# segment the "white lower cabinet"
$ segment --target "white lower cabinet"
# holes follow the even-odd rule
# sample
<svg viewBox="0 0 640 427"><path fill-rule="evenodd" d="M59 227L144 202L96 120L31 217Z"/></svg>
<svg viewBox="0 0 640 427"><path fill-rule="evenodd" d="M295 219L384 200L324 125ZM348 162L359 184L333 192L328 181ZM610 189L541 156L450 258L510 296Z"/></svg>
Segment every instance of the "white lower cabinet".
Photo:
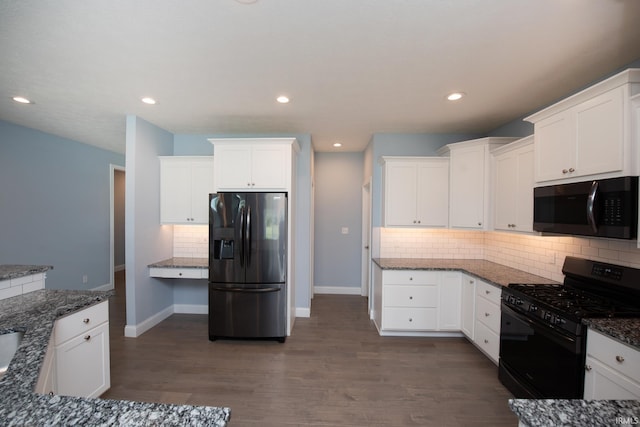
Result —
<svg viewBox="0 0 640 427"><path fill-rule="evenodd" d="M440 271L410 270L383 270L376 266L374 270L374 321L381 334L401 335L405 333L460 331L460 282L459 278L444 276Z"/></svg>
<svg viewBox="0 0 640 427"><path fill-rule="evenodd" d="M97 397L110 388L109 326L108 319L108 301L104 301L59 319L56 321L36 388L36 392L82 397Z"/></svg>
<svg viewBox="0 0 640 427"><path fill-rule="evenodd" d="M500 289L481 280L476 280L475 311L474 337L473 341L477 347L487 355L493 362L497 364L499 359L500 332L500 303L501 289Z"/></svg>
<svg viewBox="0 0 640 427"><path fill-rule="evenodd" d="M461 287L462 285L461 294L461 330L466 337L473 341L474 337L475 311L475 283L476 279L465 274L461 274Z"/></svg>
<svg viewBox="0 0 640 427"><path fill-rule="evenodd" d="M640 351L597 332L589 329L587 335L587 353L585 367L584 399L591 400L609 399L620 400L640 400Z"/></svg>

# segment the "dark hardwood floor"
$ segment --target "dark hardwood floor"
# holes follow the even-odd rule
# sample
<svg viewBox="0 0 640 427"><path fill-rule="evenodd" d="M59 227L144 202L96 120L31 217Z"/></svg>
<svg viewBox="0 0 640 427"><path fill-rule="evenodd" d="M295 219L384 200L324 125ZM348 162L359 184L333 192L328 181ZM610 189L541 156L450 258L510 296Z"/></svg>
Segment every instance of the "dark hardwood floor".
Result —
<svg viewBox="0 0 640 427"><path fill-rule="evenodd" d="M459 426L517 426L517 417L508 409L507 400L512 395L498 382L496 366L463 338L410 338L380 337L367 315L365 297L339 295L316 295L313 301L311 318L297 318L292 334L285 343L253 341L208 341L207 315L174 315L138 338L123 338L125 316L123 274L119 272L115 296L111 301L111 369L112 387L102 398L230 407L232 411L230 426L401 426L408 425Z"/></svg>

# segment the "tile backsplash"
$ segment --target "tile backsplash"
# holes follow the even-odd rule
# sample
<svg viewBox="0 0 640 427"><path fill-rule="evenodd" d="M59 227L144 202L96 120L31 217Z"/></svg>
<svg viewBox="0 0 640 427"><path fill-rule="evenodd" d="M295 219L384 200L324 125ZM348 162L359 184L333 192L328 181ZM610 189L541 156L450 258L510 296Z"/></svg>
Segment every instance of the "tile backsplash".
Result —
<svg viewBox="0 0 640 427"><path fill-rule="evenodd" d="M501 232L492 232L436 229L403 229L381 228L379 238L379 256L386 258L463 258L484 259L558 281L564 280L561 271L565 256L573 256L632 267L640 269L640 252L635 241L631 241L563 236L543 236Z"/></svg>
<svg viewBox="0 0 640 427"><path fill-rule="evenodd" d="M174 225L173 254L174 257L198 258L208 258L208 225Z"/></svg>

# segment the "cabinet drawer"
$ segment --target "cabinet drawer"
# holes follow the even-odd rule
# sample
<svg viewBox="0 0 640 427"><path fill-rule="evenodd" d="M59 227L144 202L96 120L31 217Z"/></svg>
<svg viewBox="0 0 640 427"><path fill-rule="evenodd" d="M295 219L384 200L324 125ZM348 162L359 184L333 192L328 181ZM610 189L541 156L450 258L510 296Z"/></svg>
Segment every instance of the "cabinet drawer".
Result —
<svg viewBox="0 0 640 427"><path fill-rule="evenodd" d="M481 322L485 324L489 329L498 334L500 330L500 306L482 297L476 298L476 319Z"/></svg>
<svg viewBox="0 0 640 427"><path fill-rule="evenodd" d="M418 284L423 285L432 285L437 286L438 283L439 273L434 271L414 270L384 270L383 277L384 285L414 285Z"/></svg>
<svg viewBox="0 0 640 427"><path fill-rule="evenodd" d="M433 308L437 307L438 299L438 290L437 286L384 286L384 292L383 299L385 307L428 307Z"/></svg>
<svg viewBox="0 0 640 427"><path fill-rule="evenodd" d="M101 324L108 321L108 301L104 301L87 308L68 315L61 318L56 321L54 330L55 344L58 345L78 335L83 334Z"/></svg>
<svg viewBox="0 0 640 427"><path fill-rule="evenodd" d="M481 280L476 280L476 291L477 295L482 297L496 304L500 305L501 289L493 285L487 283Z"/></svg>
<svg viewBox="0 0 640 427"><path fill-rule="evenodd" d="M173 278L200 279L204 278L208 278L208 270L200 268L166 268L150 267L150 277Z"/></svg>
<svg viewBox="0 0 640 427"><path fill-rule="evenodd" d="M384 308L382 321L384 330L435 330L437 327L437 308Z"/></svg>
<svg viewBox="0 0 640 427"><path fill-rule="evenodd" d="M587 354L592 357L600 361L633 380L640 383L640 352L630 347L604 335L589 329L587 337Z"/></svg>
<svg viewBox="0 0 640 427"><path fill-rule="evenodd" d="M476 321L475 326L475 343L480 348L496 363L498 363L499 353L499 347L500 343L498 334L492 331L484 324Z"/></svg>

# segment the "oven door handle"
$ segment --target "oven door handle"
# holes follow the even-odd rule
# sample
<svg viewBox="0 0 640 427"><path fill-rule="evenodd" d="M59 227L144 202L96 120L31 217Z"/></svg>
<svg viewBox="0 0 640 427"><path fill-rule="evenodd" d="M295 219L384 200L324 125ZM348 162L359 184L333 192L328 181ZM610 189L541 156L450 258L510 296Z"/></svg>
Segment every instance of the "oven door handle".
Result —
<svg viewBox="0 0 640 427"><path fill-rule="evenodd" d="M574 353L579 353L582 349L578 346L582 345L578 337L570 335L563 331L520 314L509 307L502 303L501 308L502 313L514 318L519 321L528 324L534 331L538 331L544 334L545 337L564 348ZM501 339L502 339L504 328L501 328ZM501 322L505 321L504 316Z"/></svg>

